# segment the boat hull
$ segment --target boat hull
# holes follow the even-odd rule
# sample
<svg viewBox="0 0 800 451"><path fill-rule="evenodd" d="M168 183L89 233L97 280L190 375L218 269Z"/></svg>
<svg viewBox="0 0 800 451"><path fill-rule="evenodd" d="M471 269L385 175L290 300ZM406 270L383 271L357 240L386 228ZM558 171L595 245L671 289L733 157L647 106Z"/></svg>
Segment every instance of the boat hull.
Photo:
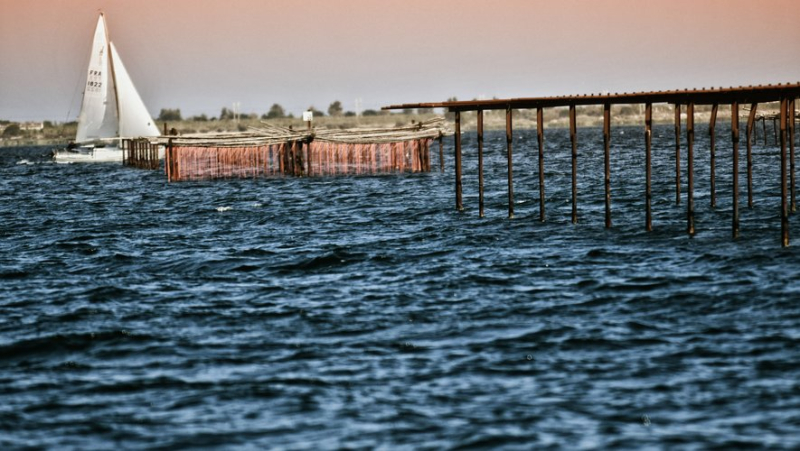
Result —
<svg viewBox="0 0 800 451"><path fill-rule="evenodd" d="M116 147L104 147L92 148L83 147L79 148L56 149L53 153L53 160L57 163L123 163L123 150ZM164 146L158 146L158 158L163 160L165 152Z"/></svg>
<svg viewBox="0 0 800 451"><path fill-rule="evenodd" d="M87 148L65 149L59 149L55 151L53 157L55 162L60 163L123 163L123 150L116 147L104 147L102 148Z"/></svg>

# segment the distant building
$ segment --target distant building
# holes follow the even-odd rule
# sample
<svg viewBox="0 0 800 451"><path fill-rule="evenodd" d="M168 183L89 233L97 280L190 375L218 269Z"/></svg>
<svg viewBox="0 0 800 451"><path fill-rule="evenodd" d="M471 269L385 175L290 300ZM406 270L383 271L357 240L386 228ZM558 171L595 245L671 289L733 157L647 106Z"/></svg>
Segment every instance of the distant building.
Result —
<svg viewBox="0 0 800 451"><path fill-rule="evenodd" d="M42 122L24 122L19 124L21 130L30 131L40 131L44 129L44 123Z"/></svg>

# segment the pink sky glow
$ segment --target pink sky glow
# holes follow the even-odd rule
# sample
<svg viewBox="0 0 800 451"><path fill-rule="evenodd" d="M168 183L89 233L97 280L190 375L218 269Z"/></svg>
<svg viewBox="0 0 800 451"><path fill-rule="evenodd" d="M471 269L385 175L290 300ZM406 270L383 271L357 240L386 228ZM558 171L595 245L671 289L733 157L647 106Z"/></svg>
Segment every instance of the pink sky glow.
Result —
<svg viewBox="0 0 800 451"><path fill-rule="evenodd" d="M111 36L147 107L154 116L163 108L180 108L184 116L199 114L218 115L221 108L239 102L242 112L262 114L277 102L296 115L310 105L324 111L333 100L340 100L347 111L355 109L355 99L362 98L362 110L395 103L477 98L538 96L757 84L800 81L800 3L796 0L419 0L225 0L0 0L0 119L73 121L77 116L97 11L105 11Z"/></svg>

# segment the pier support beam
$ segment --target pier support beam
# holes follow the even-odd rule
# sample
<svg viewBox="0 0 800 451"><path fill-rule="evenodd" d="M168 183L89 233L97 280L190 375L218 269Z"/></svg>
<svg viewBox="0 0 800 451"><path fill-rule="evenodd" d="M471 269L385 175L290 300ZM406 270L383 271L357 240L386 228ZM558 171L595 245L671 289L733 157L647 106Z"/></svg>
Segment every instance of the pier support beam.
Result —
<svg viewBox="0 0 800 451"><path fill-rule="evenodd" d="M690 236L695 236L695 231L693 188L694 188L693 171L694 129L694 103L687 104L687 178L688 182L687 191L687 231Z"/></svg>
<svg viewBox="0 0 800 451"><path fill-rule="evenodd" d="M478 153L478 171L479 175L478 179L479 197L479 217L484 218L484 187L483 164L484 123L483 125L484 114L483 110L477 110L477 131Z"/></svg>
<svg viewBox="0 0 800 451"><path fill-rule="evenodd" d="M167 173L167 179L168 183L172 181L175 176L175 157L173 151L173 141L170 137L167 146L165 150L165 169Z"/></svg>
<svg viewBox="0 0 800 451"><path fill-rule="evenodd" d="M714 103L712 107L709 124L710 148L710 200L712 209L716 208L716 190L715 173L716 157L715 134L715 128L718 110L718 104Z"/></svg>
<svg viewBox="0 0 800 451"><path fill-rule="evenodd" d="M791 99L788 104L789 112L788 132L789 138L790 180L790 196L791 200L790 205L790 210L792 213L796 211L795 167L795 99Z"/></svg>
<svg viewBox="0 0 800 451"><path fill-rule="evenodd" d="M772 119L773 124L774 144L777 145L779 144L778 132L779 126L777 123L779 119L779 118L776 117ZM784 127L783 123L780 127Z"/></svg>
<svg viewBox="0 0 800 451"><path fill-rule="evenodd" d="M732 225L732 238L735 240L739 238L739 141L740 137L739 124L739 104L735 100L731 105L731 116L732 148L732 188L733 194Z"/></svg>
<svg viewBox="0 0 800 451"><path fill-rule="evenodd" d="M652 232L652 214L651 205L652 197L651 186L652 164L651 150L652 136L652 103L647 102L645 108L645 132L646 152L645 156L646 172L645 202L646 210L646 232Z"/></svg>
<svg viewBox="0 0 800 451"><path fill-rule="evenodd" d="M571 150L571 166L572 174L571 172L572 190L572 210L571 219L573 224L577 224L578 220L577 215L577 147L576 109L574 104L569 106L570 136L572 149Z"/></svg>
<svg viewBox="0 0 800 451"><path fill-rule="evenodd" d="M314 175L312 173L312 160L311 143L310 141L305 143L306 149L306 160L305 164L306 170L306 175L310 177L310 176ZM422 153L421 147L420 149L420 153ZM255 166L258 167L258 165Z"/></svg>
<svg viewBox="0 0 800 451"><path fill-rule="evenodd" d="M459 211L463 211L462 190L462 177L461 154L461 115L460 111L455 111L455 133L454 137L455 141L455 180L456 202L456 209Z"/></svg>
<svg viewBox="0 0 800 451"><path fill-rule="evenodd" d="M753 167L752 152L752 142L755 138L754 133L755 129L754 128L758 103L751 103L746 132L747 146L747 182L748 204L748 208L753 208L752 181L753 173L752 171Z"/></svg>
<svg viewBox="0 0 800 451"><path fill-rule="evenodd" d="M540 212L540 222L545 222L546 218L545 211L545 191L544 168L544 146L543 123L543 107L537 107L537 134L539 163L538 167L539 173L539 190Z"/></svg>
<svg viewBox="0 0 800 451"><path fill-rule="evenodd" d="M676 173L675 177L676 191L676 205L680 205L681 186L680 157L681 121L681 104L675 104L675 123L674 127L675 133L675 163Z"/></svg>
<svg viewBox="0 0 800 451"><path fill-rule="evenodd" d="M780 101L780 154L781 162L780 166L781 188L781 241L782 247L789 247L789 226L788 213L787 190L787 171L786 126L789 101L785 98Z"/></svg>
<svg viewBox="0 0 800 451"><path fill-rule="evenodd" d="M605 102L603 111L604 123L604 170L605 200L605 228L611 228L612 224L611 217L611 187L610 164L610 104Z"/></svg>
<svg viewBox="0 0 800 451"><path fill-rule="evenodd" d="M509 219L514 219L514 204L513 181L513 164L512 141L513 143L512 134L512 109L509 105L506 109L506 131L507 153L508 175L508 215Z"/></svg>
<svg viewBox="0 0 800 451"><path fill-rule="evenodd" d="M443 141L443 137L441 134L438 138L439 150L440 173L444 173L444 158Z"/></svg>

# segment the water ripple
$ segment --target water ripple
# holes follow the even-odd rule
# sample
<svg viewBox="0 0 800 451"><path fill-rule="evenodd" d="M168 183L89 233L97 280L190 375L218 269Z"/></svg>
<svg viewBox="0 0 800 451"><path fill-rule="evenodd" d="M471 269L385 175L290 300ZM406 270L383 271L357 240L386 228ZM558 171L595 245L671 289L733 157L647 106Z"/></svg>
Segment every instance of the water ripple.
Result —
<svg viewBox="0 0 800 451"><path fill-rule="evenodd" d="M474 135L464 135L464 212L454 212L451 146L447 144L447 172L420 175L166 183L162 174L107 165L53 165L45 148L0 149L0 444L4 448L177 448L224 447L307 449L370 448L797 448L800 419L800 313L797 251L779 248L774 150L755 144L755 209L742 205L741 239L730 241L730 154L717 152L718 208L709 209L708 152L696 151L697 236L687 238L685 201L675 206L671 127L655 130L653 177L654 232L645 232L640 130L623 128L613 139L611 230L604 228L603 141L598 129L582 129L579 144L579 223L571 224L569 134L563 130L546 131L547 223L539 223L535 132L515 131L515 219L507 220L504 133L486 136L486 218L478 219ZM729 133L718 132L718 149L729 145ZM697 134L698 150L708 139Z"/></svg>

